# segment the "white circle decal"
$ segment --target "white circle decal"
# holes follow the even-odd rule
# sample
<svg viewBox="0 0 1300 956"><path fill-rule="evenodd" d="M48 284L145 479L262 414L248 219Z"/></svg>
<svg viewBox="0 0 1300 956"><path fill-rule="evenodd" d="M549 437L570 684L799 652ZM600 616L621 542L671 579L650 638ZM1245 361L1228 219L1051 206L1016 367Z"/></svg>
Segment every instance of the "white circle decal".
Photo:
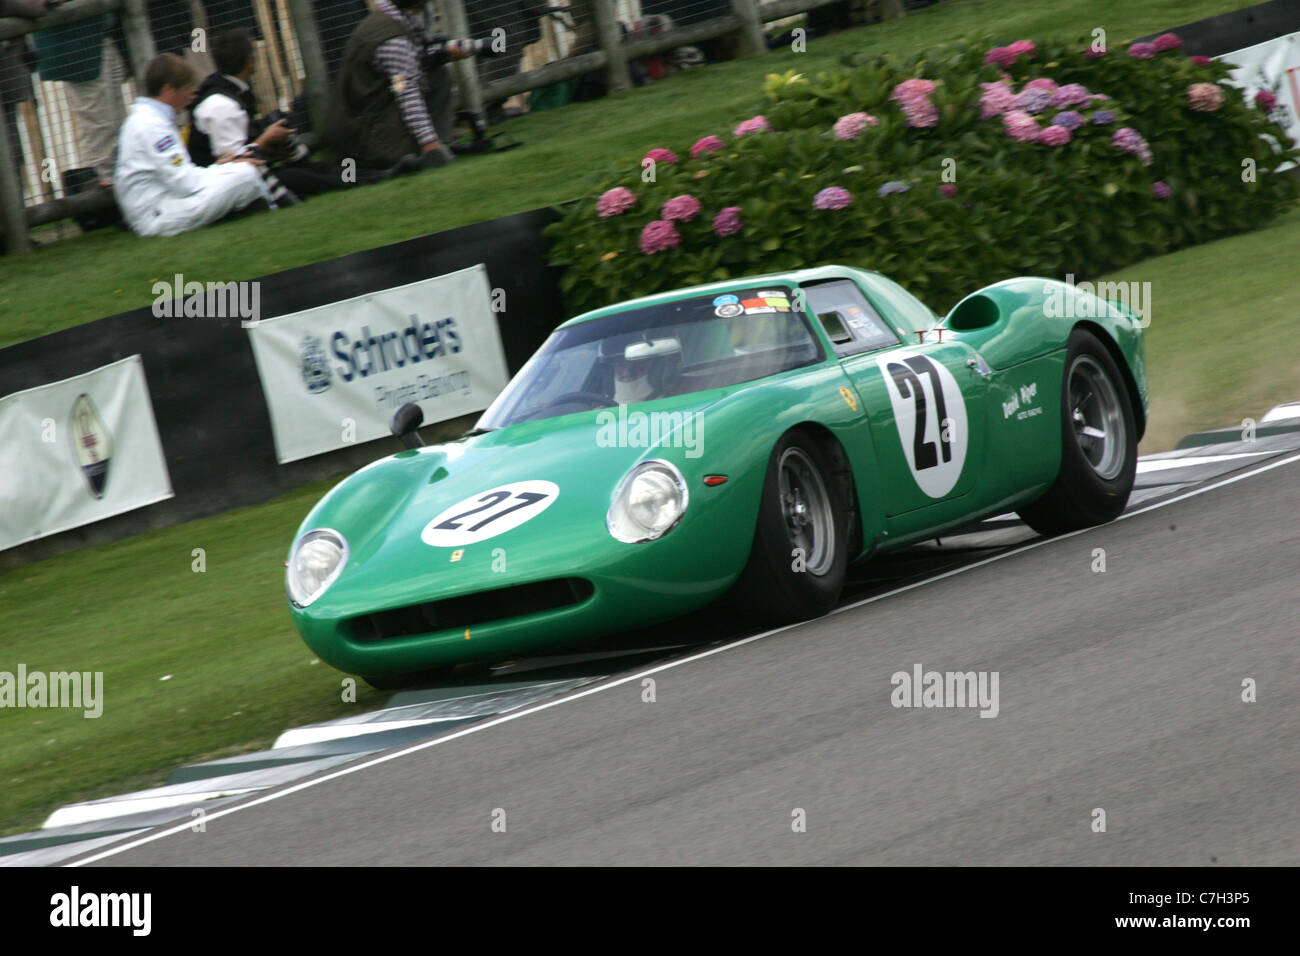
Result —
<svg viewBox="0 0 1300 956"><path fill-rule="evenodd" d="M878 364L886 383L904 456L914 479L922 491L931 498L942 498L953 489L961 475L967 450L967 413L959 385L951 373L944 365L927 355L901 350L878 359Z"/></svg>
<svg viewBox="0 0 1300 956"><path fill-rule="evenodd" d="M421 540L432 547L459 547L480 542L515 528L540 514L556 500L560 490L555 483L544 480L526 480L507 484L476 494L449 507L432 519L422 531Z"/></svg>

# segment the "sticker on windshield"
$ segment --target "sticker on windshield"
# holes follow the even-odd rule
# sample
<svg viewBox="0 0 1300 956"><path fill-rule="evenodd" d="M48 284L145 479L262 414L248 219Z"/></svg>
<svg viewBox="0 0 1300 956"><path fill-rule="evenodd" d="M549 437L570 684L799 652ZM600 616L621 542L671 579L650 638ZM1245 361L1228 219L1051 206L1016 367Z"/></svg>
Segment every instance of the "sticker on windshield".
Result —
<svg viewBox="0 0 1300 956"><path fill-rule="evenodd" d="M717 297L713 300L713 306L718 307L739 303L738 297L733 294L725 294Z"/></svg>
<svg viewBox="0 0 1300 956"><path fill-rule="evenodd" d="M737 301L730 303L725 303L716 307L714 311L717 316L723 318L732 318L740 315L746 310Z"/></svg>
<svg viewBox="0 0 1300 956"><path fill-rule="evenodd" d="M471 496L447 508L431 520L422 531L421 540L432 547L455 548L480 542L516 528L546 510L558 498L559 488L554 482L534 479L510 483Z"/></svg>
<svg viewBox="0 0 1300 956"><path fill-rule="evenodd" d="M967 415L964 400L957 382L946 367L928 356L897 350L877 360L887 385L899 438L907 464L919 488L930 498L941 498L952 490L961 475L967 450Z"/></svg>

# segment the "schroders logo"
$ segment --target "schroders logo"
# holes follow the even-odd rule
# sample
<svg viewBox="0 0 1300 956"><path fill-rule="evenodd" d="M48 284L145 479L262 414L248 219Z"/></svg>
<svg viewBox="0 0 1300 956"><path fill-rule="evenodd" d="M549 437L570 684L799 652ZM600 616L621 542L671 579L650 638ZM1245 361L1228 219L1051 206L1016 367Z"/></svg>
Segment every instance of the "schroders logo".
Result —
<svg viewBox="0 0 1300 956"><path fill-rule="evenodd" d="M392 331L373 334L368 326L363 326L358 337L354 339L344 330L335 331L330 338L330 350L338 363L334 369L344 382L451 355L461 352L462 342L455 318L448 317L432 321L422 321L418 315L410 314L408 326L401 331Z"/></svg>
<svg viewBox="0 0 1300 956"><path fill-rule="evenodd" d="M111 438L88 395L83 393L73 402L69 433L74 456L89 486L91 494L96 498L102 498L106 487L112 446Z"/></svg>
<svg viewBox="0 0 1300 956"><path fill-rule="evenodd" d="M304 335L300 347L301 375L307 391L312 394L317 394L329 389L332 376L328 356L319 338L309 332Z"/></svg>

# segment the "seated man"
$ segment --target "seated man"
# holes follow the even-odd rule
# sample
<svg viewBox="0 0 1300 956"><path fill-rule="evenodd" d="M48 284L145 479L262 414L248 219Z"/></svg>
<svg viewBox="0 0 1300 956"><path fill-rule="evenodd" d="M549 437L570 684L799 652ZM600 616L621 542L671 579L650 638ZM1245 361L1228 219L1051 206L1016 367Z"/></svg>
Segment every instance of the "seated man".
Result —
<svg viewBox="0 0 1300 956"><path fill-rule="evenodd" d="M200 86L192 109L193 129L188 145L191 156L197 165L208 166L225 156L250 155L272 162L275 175L287 188L300 197L382 180L406 169L419 168L413 154L404 161L385 171L357 170L355 176L345 175L345 170L334 164L308 161L308 147L296 141L295 132L282 117L270 123L256 121L254 114L254 96L249 82L255 70L255 52L251 34L246 30L236 30L218 36L210 47L218 71L206 78Z"/></svg>
<svg viewBox="0 0 1300 956"><path fill-rule="evenodd" d="M441 166L453 161L454 155L445 144L452 138L455 120L451 74L444 62L435 66L426 64L426 36L417 15L425 0L376 0L375 10L362 20L348 41L331 97L321 140L342 160L350 158L361 168L385 168L395 165L408 153L418 153L423 166ZM468 49L448 43L445 50L446 59L459 60L471 55Z"/></svg>
<svg viewBox="0 0 1300 956"><path fill-rule="evenodd" d="M176 114L191 103L197 86L194 68L174 54L162 54L149 62L145 74L145 95L134 102L120 133L113 187L116 200L129 227L140 236L170 236L215 222L223 216L261 201L273 209L277 201L292 203L297 199L282 192L278 198L264 180L262 161L245 157L209 167L197 167L191 160L176 125Z"/></svg>

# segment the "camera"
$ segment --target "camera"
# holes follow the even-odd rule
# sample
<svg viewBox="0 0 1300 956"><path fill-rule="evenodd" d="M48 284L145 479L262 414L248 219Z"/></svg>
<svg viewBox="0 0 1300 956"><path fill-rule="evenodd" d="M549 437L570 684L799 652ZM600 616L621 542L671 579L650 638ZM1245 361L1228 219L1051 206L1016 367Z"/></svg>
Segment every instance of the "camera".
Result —
<svg viewBox="0 0 1300 956"><path fill-rule="evenodd" d="M482 38L475 39L467 38L454 39L444 34L436 34L427 41L424 52L424 63L426 67L433 68L446 64L453 52L465 52L472 56L494 57L505 52L503 43L500 48L495 48L493 40Z"/></svg>

